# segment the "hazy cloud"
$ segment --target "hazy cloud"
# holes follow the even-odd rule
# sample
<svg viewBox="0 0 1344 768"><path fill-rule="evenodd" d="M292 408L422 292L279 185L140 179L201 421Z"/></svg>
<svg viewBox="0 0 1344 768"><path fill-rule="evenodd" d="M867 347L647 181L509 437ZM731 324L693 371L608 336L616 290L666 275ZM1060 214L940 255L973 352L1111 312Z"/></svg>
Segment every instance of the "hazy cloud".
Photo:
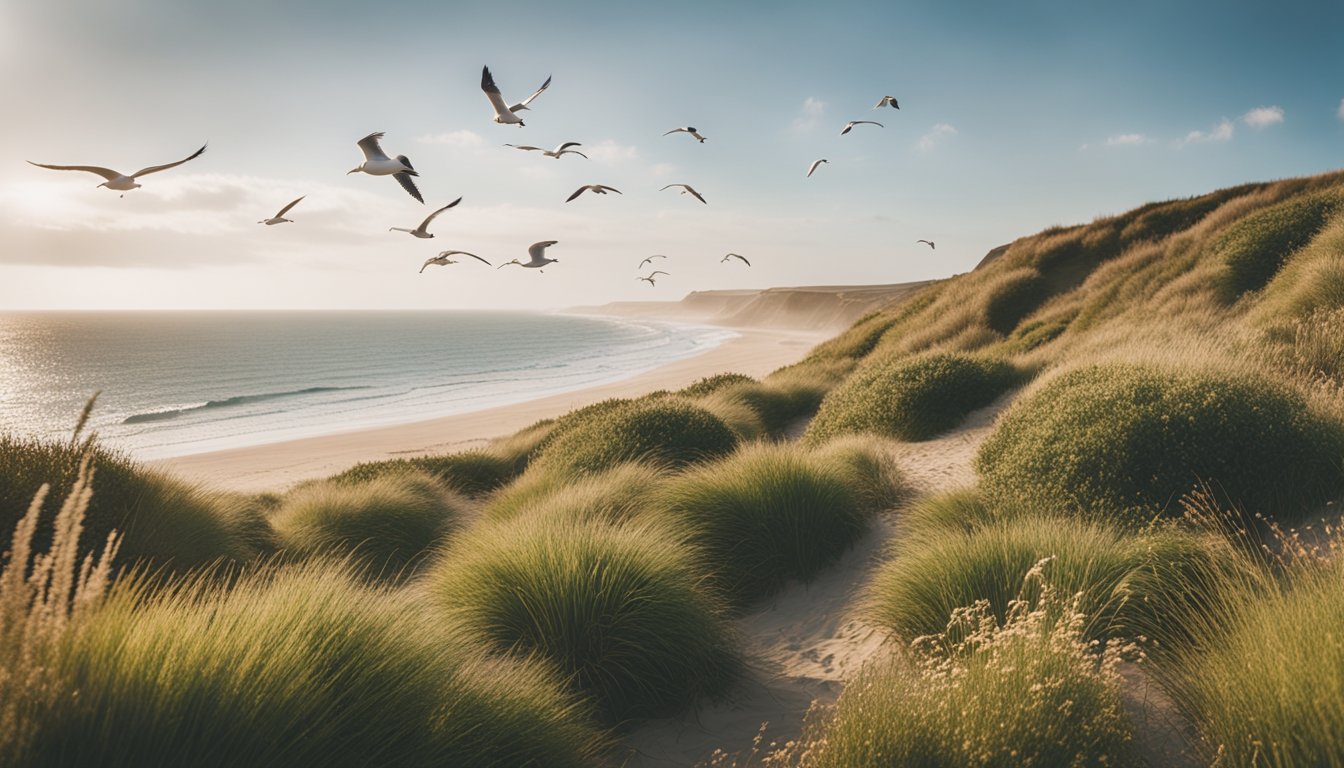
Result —
<svg viewBox="0 0 1344 768"><path fill-rule="evenodd" d="M813 131L818 125L825 112L826 103L814 97L809 96L803 102L800 115L793 120L792 128L795 132L804 133Z"/></svg>
<svg viewBox="0 0 1344 768"><path fill-rule="evenodd" d="M1223 119L1218 126L1208 132L1196 130L1189 132L1181 144L1216 142L1225 142L1232 139L1234 132L1234 124L1229 120Z"/></svg>
<svg viewBox="0 0 1344 768"><path fill-rule="evenodd" d="M607 165L614 165L638 159L641 155L636 147L620 144L609 138L596 144L590 145L584 145L578 148L594 162Z"/></svg>
<svg viewBox="0 0 1344 768"><path fill-rule="evenodd" d="M444 145L462 148L474 148L484 145L484 140L482 136L468 129L461 129L453 131L421 135L416 141L421 144Z"/></svg>
<svg viewBox="0 0 1344 768"><path fill-rule="evenodd" d="M1245 124L1255 129L1262 129L1269 126L1279 124L1284 121L1284 110L1279 106L1255 107L1240 118Z"/></svg>
<svg viewBox="0 0 1344 768"><path fill-rule="evenodd" d="M1127 133L1112 136L1107 138L1105 144L1112 147L1119 146L1137 146L1152 143L1153 139L1141 133Z"/></svg>
<svg viewBox="0 0 1344 768"><path fill-rule="evenodd" d="M1337 111L1337 116L1339 120L1344 121L1344 99L1341 99L1341 101Z"/></svg>
<svg viewBox="0 0 1344 768"><path fill-rule="evenodd" d="M945 123L937 123L918 140L916 147L921 152L929 152L936 148L953 136L958 135L958 130L952 125Z"/></svg>

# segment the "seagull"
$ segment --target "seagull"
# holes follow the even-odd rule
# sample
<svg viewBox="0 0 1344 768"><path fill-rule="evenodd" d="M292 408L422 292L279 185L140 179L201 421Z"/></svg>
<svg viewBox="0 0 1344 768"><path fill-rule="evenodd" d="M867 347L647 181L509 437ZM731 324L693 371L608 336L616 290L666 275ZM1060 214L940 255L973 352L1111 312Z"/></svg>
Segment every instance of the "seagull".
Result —
<svg viewBox="0 0 1344 768"><path fill-rule="evenodd" d="M525 125L522 119L515 113L530 109L528 105L538 96L549 87L551 80L550 75L539 89L523 101L512 105L507 105L487 66L483 67L481 85L495 112L494 122L501 124L515 124L521 127Z"/></svg>
<svg viewBox="0 0 1344 768"><path fill-rule="evenodd" d="M274 216L257 222L269 226L287 222L292 223L292 220L284 218L285 214L306 197L306 195L298 198L292 201L279 210Z"/></svg>
<svg viewBox="0 0 1344 768"><path fill-rule="evenodd" d="M898 110L900 109L899 105L896 98L888 95L881 98L881 99L872 109L876 110L886 106L890 106Z"/></svg>
<svg viewBox="0 0 1344 768"><path fill-rule="evenodd" d="M745 264L750 267L751 263L744 257L738 254L734 253L729 253L721 259L721 263L727 262L731 258L736 258L740 260Z"/></svg>
<svg viewBox="0 0 1344 768"><path fill-rule="evenodd" d="M823 158L815 161L811 164L807 173L807 177L811 178L810 177L821 164L830 162L827 159Z"/></svg>
<svg viewBox="0 0 1344 768"><path fill-rule="evenodd" d="M609 192L614 192L618 194L623 194L619 190L612 187L600 184L589 184L579 187L573 194L567 198L566 202L572 201L581 195L585 191L590 191L596 194L606 195Z"/></svg>
<svg viewBox="0 0 1344 768"><path fill-rule="evenodd" d="M871 124L876 125L879 127L884 127L882 124L874 121L862 120L858 120L854 121L849 121L839 135L844 135L850 132L856 125L865 124Z"/></svg>
<svg viewBox="0 0 1344 768"><path fill-rule="evenodd" d="M707 204L707 202L700 193L699 193L690 186L686 184L677 183L675 184L670 184L662 188L660 191L663 191L673 187L680 187L684 190L680 194L690 194L704 204Z"/></svg>
<svg viewBox="0 0 1344 768"><path fill-rule="evenodd" d="M705 142L706 138L700 134L696 128L688 126L673 129L662 135L665 136L680 132L687 133L694 137L701 143Z"/></svg>
<svg viewBox="0 0 1344 768"><path fill-rule="evenodd" d="M529 262L521 262L515 259L500 265L497 269L510 265L517 265L527 268L542 268L551 263L557 263L558 259L551 259L544 256L545 250L550 246L557 244L558 241L541 241L531 245L528 249L529 257Z"/></svg>
<svg viewBox="0 0 1344 768"><path fill-rule="evenodd" d="M575 154L588 159L587 155L576 150L568 149L569 147L582 146L577 142L567 142L560 145L554 150L548 150L538 147L526 145L515 145L507 143L503 145L525 151L541 151L544 156L551 157L557 159L566 154Z"/></svg>
<svg viewBox="0 0 1344 768"><path fill-rule="evenodd" d="M671 274L660 270L656 270L649 275L635 278L638 280L647 282L652 286L656 286L655 279L657 275L669 275Z"/></svg>
<svg viewBox="0 0 1344 768"><path fill-rule="evenodd" d="M474 254L468 252L451 250L446 250L441 252L436 256L426 260L422 266L420 274L430 265L437 265L441 266L459 263L449 258L451 255L463 255L472 257L490 266L493 266L486 260Z"/></svg>
<svg viewBox="0 0 1344 768"><path fill-rule="evenodd" d="M637 268L642 268L646 264L651 264L653 259L662 258L668 258L664 255L658 254L646 258L642 260Z"/></svg>
<svg viewBox="0 0 1344 768"><path fill-rule="evenodd" d="M127 175L107 168L94 166L67 166L36 163L27 160L32 165L42 168L53 170L66 170L90 172L103 177L105 182L96 186L103 187L122 192L122 198L125 192L142 187L135 181L138 177L173 168L194 159L204 153L207 145L203 145L200 149L182 160L162 165L146 167L132 174Z"/></svg>
<svg viewBox="0 0 1344 768"><path fill-rule="evenodd" d="M916 241L918 243L924 243L928 245L932 250L936 250L936 247L933 241L921 239Z"/></svg>
<svg viewBox="0 0 1344 768"><path fill-rule="evenodd" d="M373 132L357 142L365 157L365 162L348 172L347 175L359 172L377 176L392 175L405 190L415 199L423 204L424 200L411 178L418 175L407 157L402 154L390 159L384 152L379 143L384 136L384 132Z"/></svg>
<svg viewBox="0 0 1344 768"><path fill-rule="evenodd" d="M432 213L414 229L410 229L398 227L391 227L388 231L399 231L408 233L418 238L425 239L434 238L433 234L428 232L427 228L430 224L438 215L447 210L454 207L461 202L462 198L460 197Z"/></svg>

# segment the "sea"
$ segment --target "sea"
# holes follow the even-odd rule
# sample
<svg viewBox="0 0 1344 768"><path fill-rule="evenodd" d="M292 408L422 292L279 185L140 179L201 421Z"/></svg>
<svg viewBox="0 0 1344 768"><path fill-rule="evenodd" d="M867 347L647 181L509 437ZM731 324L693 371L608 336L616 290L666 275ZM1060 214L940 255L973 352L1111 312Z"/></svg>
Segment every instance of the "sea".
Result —
<svg viewBox="0 0 1344 768"><path fill-rule="evenodd" d="M422 420L511 404L624 379L673 361L700 354L736 335L724 328L554 313L437 311L377 312L286 312L0 312L0 432L45 439L67 439L87 398L100 391L91 422L102 442L143 461Z"/></svg>

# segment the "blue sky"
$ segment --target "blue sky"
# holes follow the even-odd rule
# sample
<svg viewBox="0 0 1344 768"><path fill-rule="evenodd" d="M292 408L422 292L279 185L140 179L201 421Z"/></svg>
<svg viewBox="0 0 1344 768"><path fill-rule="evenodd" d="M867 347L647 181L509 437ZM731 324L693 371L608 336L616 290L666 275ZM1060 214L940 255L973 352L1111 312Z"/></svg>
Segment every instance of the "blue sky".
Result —
<svg viewBox="0 0 1344 768"><path fill-rule="evenodd" d="M10 108L0 129L0 308L547 307L642 298L671 299L697 289L892 282L944 276L969 269L992 247L1052 224L1085 221L1156 199L1195 194L1230 184L1335 170L1344 156L1344 53L1335 38L1344 21L1342 4L989 2L728 4L722 3L290 2L0 2L0 96ZM430 208L463 195L463 204L435 221L436 240L418 241L386 228L415 225L428 212L387 179L343 174L362 159L353 142L373 130L387 131L386 148L413 158ZM23 161L134 168L183 157L208 139L211 150L192 164L142 180L146 187L119 198L91 176L34 169ZM473 251L497 262L523 256L528 243L558 239L546 274L462 264L416 274L422 260L445 248ZM481 64L489 64L506 97L522 98L554 74L522 128L496 125L478 83ZM549 145L580 140L592 158L552 160L502 147L503 142ZM639 259L664 252L671 276L653 288L634 280ZM293 213L294 224L263 228L254 223L300 193L310 195ZM626 194L563 200L585 182L611 184ZM657 189L670 182L691 182L711 205ZM704 145L662 132L689 123L710 137ZM878 119L887 125L836 135L849 119ZM751 256L753 268L718 264L728 250ZM868 109L888 92L900 98L901 111ZM822 156L831 162L805 180L807 165ZM938 241L936 253L913 243L921 237Z"/></svg>

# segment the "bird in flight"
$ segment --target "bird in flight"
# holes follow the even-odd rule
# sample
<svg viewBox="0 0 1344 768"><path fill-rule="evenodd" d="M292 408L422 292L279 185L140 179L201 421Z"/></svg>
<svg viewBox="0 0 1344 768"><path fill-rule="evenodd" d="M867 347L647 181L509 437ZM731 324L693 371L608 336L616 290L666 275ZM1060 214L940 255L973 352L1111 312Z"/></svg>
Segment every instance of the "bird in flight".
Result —
<svg viewBox="0 0 1344 768"><path fill-rule="evenodd" d="M365 162L348 172L347 175L360 172L376 176L392 175L410 196L423 204L424 200L411 177L419 176L406 156L400 155L390 159L381 148L380 141L384 137L384 132L373 132L357 142L365 157Z"/></svg>
<svg viewBox="0 0 1344 768"><path fill-rule="evenodd" d="M614 192L618 194L623 194L619 190L612 187L600 184L589 184L580 187L572 194L567 198L566 202L572 201L581 195L584 191L590 191L596 194L604 195L610 192Z"/></svg>
<svg viewBox="0 0 1344 768"><path fill-rule="evenodd" d="M456 206L461 202L462 198L460 197L455 200L430 214L417 227L413 229L394 227L389 228L389 231L398 231L408 233L415 237L423 239L428 239L435 237L427 229L431 222L441 213Z"/></svg>
<svg viewBox="0 0 1344 768"><path fill-rule="evenodd" d="M669 275L671 274L660 270L656 270L647 276L639 277L635 279L648 282L652 286L656 286L656 276L659 275Z"/></svg>
<svg viewBox="0 0 1344 768"><path fill-rule="evenodd" d="M738 254L734 253L729 253L721 259L721 263L727 262L731 258L736 258L740 260L745 264L750 267L751 263L744 257Z"/></svg>
<svg viewBox="0 0 1344 768"><path fill-rule="evenodd" d="M869 124L876 125L879 127L884 127L882 124L874 121L862 120L858 120L854 121L849 121L841 132L840 135L848 134L855 126L862 124Z"/></svg>
<svg viewBox="0 0 1344 768"><path fill-rule="evenodd" d="M668 258L665 255L657 254L646 258L642 260L637 268L641 268L647 264L651 265L653 259L663 258L662 259Z"/></svg>
<svg viewBox="0 0 1344 768"><path fill-rule="evenodd" d="M102 177L105 181L97 186L112 189L123 193L142 187L136 180L139 177L176 167L196 158L203 154L207 145L203 145L200 149L184 159L171 163L143 168L132 174L124 174L111 169L95 166L71 166L44 164L26 161L37 167L53 170L90 172Z"/></svg>
<svg viewBox="0 0 1344 768"><path fill-rule="evenodd" d="M670 184L662 188L660 191L664 191L673 187L681 187L682 191L681 194L689 194L704 204L708 204L704 197L689 185L680 183Z"/></svg>
<svg viewBox="0 0 1344 768"><path fill-rule="evenodd" d="M697 139L701 143L706 142L706 137L700 134L696 128L688 126L673 129L662 135L666 136L675 133L686 133Z"/></svg>
<svg viewBox="0 0 1344 768"><path fill-rule="evenodd" d="M872 109L876 110L886 106L890 106L898 110L900 109L899 105L896 98L888 95L889 96L883 96L881 99Z"/></svg>
<svg viewBox="0 0 1344 768"><path fill-rule="evenodd" d="M468 252L451 250L446 250L441 252L436 256L426 260L420 270L421 274L429 265L437 265L442 266L459 263L449 257L453 255L463 255L472 257L484 263L489 266L493 266L486 260L474 254Z"/></svg>
<svg viewBox="0 0 1344 768"><path fill-rule="evenodd" d="M511 105L506 103L487 66L484 66L482 73L481 87L489 100L495 112L494 122L501 124L515 124L521 127L525 125L523 120L515 113L530 109L529 104L550 86L551 80L550 75L538 90L521 102Z"/></svg>
<svg viewBox="0 0 1344 768"><path fill-rule="evenodd" d="M559 241L540 241L528 247L529 261L523 262L515 259L500 265L497 269L510 265L518 265L522 267L540 269L551 263L557 263L558 259L553 259L545 257L545 250Z"/></svg>
<svg viewBox="0 0 1344 768"><path fill-rule="evenodd" d="M292 201L283 207L272 217L258 221L257 223L268 225L268 226L283 223L292 223L292 220L284 218L285 214L307 196L305 195L298 198Z"/></svg>
<svg viewBox="0 0 1344 768"><path fill-rule="evenodd" d="M810 166L806 175L809 178L821 165L829 162L827 159L823 158L814 161Z"/></svg>
<svg viewBox="0 0 1344 768"><path fill-rule="evenodd" d="M919 243L923 243L928 245L931 250L936 250L934 242L929 240L920 239L915 242Z"/></svg>
<svg viewBox="0 0 1344 768"><path fill-rule="evenodd" d="M524 151L540 151L545 156L557 159L566 154L575 154L588 159L587 155L581 152L568 148L582 145L577 142L567 142L560 145L554 150L549 150L539 147L524 145L515 145L506 143L504 146L512 147Z"/></svg>

